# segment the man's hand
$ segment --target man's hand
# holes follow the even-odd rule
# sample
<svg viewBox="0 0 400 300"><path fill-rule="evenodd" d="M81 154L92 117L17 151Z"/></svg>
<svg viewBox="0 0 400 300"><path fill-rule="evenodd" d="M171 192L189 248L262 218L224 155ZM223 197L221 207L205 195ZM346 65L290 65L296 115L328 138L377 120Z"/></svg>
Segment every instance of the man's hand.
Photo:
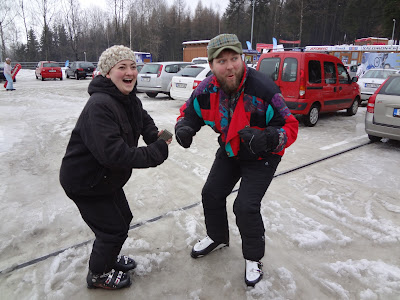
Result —
<svg viewBox="0 0 400 300"><path fill-rule="evenodd" d="M195 132L191 127L187 126L181 126L183 127L178 127L175 131L176 139L179 144L183 147L185 148L189 148L192 142Z"/></svg>
<svg viewBox="0 0 400 300"><path fill-rule="evenodd" d="M243 141L245 146L254 154L260 153L264 151L272 151L278 146L279 140L279 135L278 130L272 127L268 127L264 130L261 130L253 128L244 128L238 132L240 137Z"/></svg>

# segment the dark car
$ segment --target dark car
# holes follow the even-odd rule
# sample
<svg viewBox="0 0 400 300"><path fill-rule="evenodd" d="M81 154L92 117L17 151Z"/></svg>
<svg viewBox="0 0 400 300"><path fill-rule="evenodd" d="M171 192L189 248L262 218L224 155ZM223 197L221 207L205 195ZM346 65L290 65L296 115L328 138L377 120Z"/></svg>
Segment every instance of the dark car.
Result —
<svg viewBox="0 0 400 300"><path fill-rule="evenodd" d="M95 68L95 66L90 62L81 61L77 61L69 64L69 65L65 70L66 79L67 78L73 77L78 80L81 78L91 77Z"/></svg>

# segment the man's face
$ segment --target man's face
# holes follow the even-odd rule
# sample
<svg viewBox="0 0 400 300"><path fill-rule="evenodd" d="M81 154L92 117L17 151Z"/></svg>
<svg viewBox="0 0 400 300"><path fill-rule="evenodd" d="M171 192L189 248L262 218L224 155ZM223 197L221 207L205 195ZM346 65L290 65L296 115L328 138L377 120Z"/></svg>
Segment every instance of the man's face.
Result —
<svg viewBox="0 0 400 300"><path fill-rule="evenodd" d="M238 88L243 76L244 72L244 67L241 55L233 51L228 49L229 50L223 50L219 55L219 56L209 63L211 69L213 73L216 77L223 91L228 95L230 95L235 92Z"/></svg>

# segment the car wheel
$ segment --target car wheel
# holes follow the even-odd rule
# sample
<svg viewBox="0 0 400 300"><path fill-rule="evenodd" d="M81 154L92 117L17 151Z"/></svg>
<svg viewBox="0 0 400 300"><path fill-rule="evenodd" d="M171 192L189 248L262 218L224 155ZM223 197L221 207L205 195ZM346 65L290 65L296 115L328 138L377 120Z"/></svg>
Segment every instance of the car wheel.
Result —
<svg viewBox="0 0 400 300"><path fill-rule="evenodd" d="M65 72L66 77L67 79L70 78L67 72Z"/></svg>
<svg viewBox="0 0 400 300"><path fill-rule="evenodd" d="M38 79L38 77L36 73L35 74L36 79Z"/></svg>
<svg viewBox="0 0 400 300"><path fill-rule="evenodd" d="M146 92L146 95L151 98L155 98L158 94L157 92Z"/></svg>
<svg viewBox="0 0 400 300"><path fill-rule="evenodd" d="M44 81L44 79L42 75L41 76L41 80Z"/></svg>
<svg viewBox="0 0 400 300"><path fill-rule="evenodd" d="M383 138L375 136L368 134L368 138L369 138L371 142L378 142Z"/></svg>
<svg viewBox="0 0 400 300"><path fill-rule="evenodd" d="M359 104L358 98L356 98L353 102L352 104L347 110L346 114L349 116L355 115L356 114L358 110Z"/></svg>
<svg viewBox="0 0 400 300"><path fill-rule="evenodd" d="M319 105L315 104L313 104L310 109L309 113L308 114L303 116L303 122L306 126L311 127L315 126L318 121L319 117Z"/></svg>
<svg viewBox="0 0 400 300"><path fill-rule="evenodd" d="M63 77L61 75L60 80L63 80Z"/></svg>
<svg viewBox="0 0 400 300"><path fill-rule="evenodd" d="M79 79L78 73L75 73L75 76L76 80L80 80Z"/></svg>

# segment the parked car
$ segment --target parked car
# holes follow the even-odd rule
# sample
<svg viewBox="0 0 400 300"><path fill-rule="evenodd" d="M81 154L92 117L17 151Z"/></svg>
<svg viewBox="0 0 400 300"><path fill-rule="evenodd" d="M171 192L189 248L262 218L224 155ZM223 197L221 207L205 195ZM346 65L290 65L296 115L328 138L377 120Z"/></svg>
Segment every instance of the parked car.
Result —
<svg viewBox="0 0 400 300"><path fill-rule="evenodd" d="M2 80L6 80L5 76L4 75L4 62L0 62L0 83Z"/></svg>
<svg viewBox="0 0 400 300"><path fill-rule="evenodd" d="M77 61L75 62L71 62L65 70L65 74L66 78L74 77L75 79L79 80L80 78L84 78L92 76L94 69L95 71L95 66L90 62L81 61Z"/></svg>
<svg viewBox="0 0 400 300"><path fill-rule="evenodd" d="M197 64L204 64L208 63L208 57L197 57L192 59L192 63Z"/></svg>
<svg viewBox="0 0 400 300"><path fill-rule="evenodd" d="M395 74L386 79L368 100L367 109L365 120L365 130L370 140L374 142L379 141L383 138L387 138L396 140L400 140L400 74Z"/></svg>
<svg viewBox="0 0 400 300"><path fill-rule="evenodd" d="M306 126L315 126L319 118L319 113L336 111L346 109L348 115L353 115L357 113L360 100L360 91L356 77L351 78L342 62L336 56L320 53L303 52L293 51L283 51L281 52L271 52L262 54L257 65L257 70L264 73L274 80L280 89L287 105L293 114L298 114L303 115L303 121Z"/></svg>
<svg viewBox="0 0 400 300"><path fill-rule="evenodd" d="M188 100L194 90L200 83L204 79L213 74L208 63L206 64L201 64L189 65L184 68L172 77L170 91L170 95L172 99L179 100Z"/></svg>
<svg viewBox="0 0 400 300"><path fill-rule="evenodd" d="M40 79L43 81L48 78L52 78L54 79L59 78L60 80L64 80L63 79L61 68L57 62L53 61L40 61L37 66L35 70L35 73L36 79L42 78Z"/></svg>
<svg viewBox="0 0 400 300"><path fill-rule="evenodd" d="M358 66L353 64L354 65L350 64L345 64L345 66L351 78L356 77L357 77L357 72Z"/></svg>
<svg viewBox="0 0 400 300"><path fill-rule="evenodd" d="M6 79L4 75L4 62L0 62L0 82L4 80L5 82L6 80ZM16 78L15 79L14 77L13 82L16 82Z"/></svg>
<svg viewBox="0 0 400 300"><path fill-rule="evenodd" d="M101 74L100 71L99 71L96 69L95 69L92 74L92 78L96 77L96 76Z"/></svg>
<svg viewBox="0 0 400 300"><path fill-rule="evenodd" d="M370 96L372 96L382 83L391 75L400 72L399 70L393 69L388 69L374 68L367 71L359 78L358 83L360 87L361 93L361 100L364 101L368 100Z"/></svg>
<svg viewBox="0 0 400 300"><path fill-rule="evenodd" d="M193 63L187 62L167 61L169 62L165 62L149 63L145 64L138 75L137 82L137 88L138 92L143 92L147 94L147 96L154 98L159 93L164 93L169 95L170 91L170 85L172 77L179 71L183 68Z"/></svg>

